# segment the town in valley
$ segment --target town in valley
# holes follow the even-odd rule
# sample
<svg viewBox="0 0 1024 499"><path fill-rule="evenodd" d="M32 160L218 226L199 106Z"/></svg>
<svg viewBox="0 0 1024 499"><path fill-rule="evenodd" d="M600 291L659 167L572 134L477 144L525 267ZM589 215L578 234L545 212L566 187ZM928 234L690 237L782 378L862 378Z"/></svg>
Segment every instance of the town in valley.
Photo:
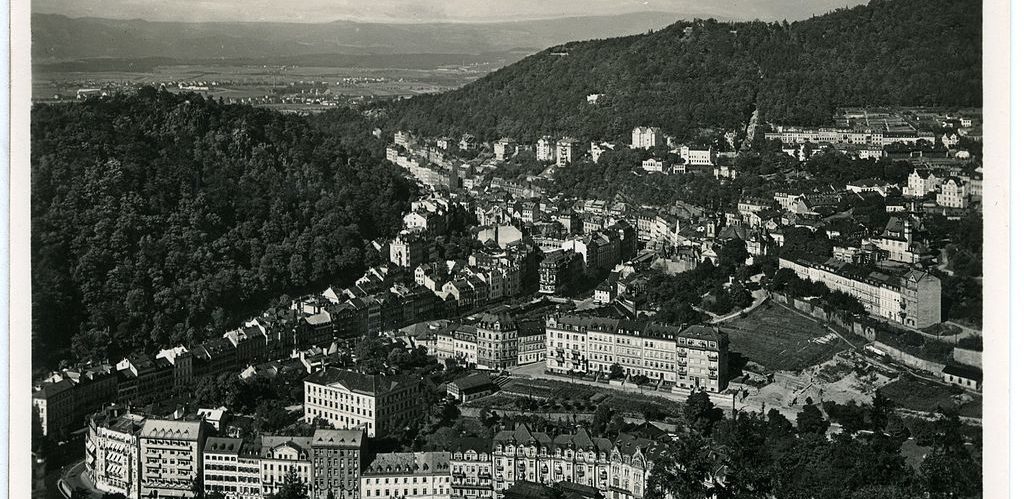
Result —
<svg viewBox="0 0 1024 499"><path fill-rule="evenodd" d="M239 126L158 146L199 148L248 158L236 187L209 172L217 157L181 178L180 206L230 206L238 220L215 214L163 220L119 213L125 203L149 203L114 191L142 179L131 169L145 156L156 171L193 158L108 149L109 160L80 175L110 177L83 203L108 206L105 220L83 216L70 222L91 228L65 246L84 255L68 268L75 286L101 273L108 284L53 291L54 303L114 303L68 317L91 324L33 357L33 497L99 498L322 499L397 498L424 499L796 497L829 484L822 497L980 497L982 390L981 258L983 113L979 105L836 103L829 123L782 121L755 102L739 124L681 129L660 119L621 123L608 135L551 125L503 135L467 124L440 132L392 117L407 95L458 89L495 68L471 64L433 73L371 70L291 81L272 67L213 70L232 80L183 79L88 86L92 79L48 85L32 112L58 123L81 107L96 113L152 103L179 136L231 122ZM366 238L339 249L306 232L301 217L330 213L308 181L329 168L360 168L361 161L381 166L351 175L353 206L315 226L334 239ZM315 163L336 153L306 145L289 184L266 181L292 151L265 145L279 139L305 145L294 120L310 120L327 133L358 135L360 151L328 165ZM293 241L256 250L247 242L179 247L158 235L189 226L202 236L236 222L236 241ZM285 213L292 201L219 197L213 187L303 197L280 221L241 226L242 213ZM33 152L33 174L57 186L62 153ZM613 89L576 95L578 112L592 117L617 97ZM75 210L74 190L33 184L33 196ZM196 286L176 294L147 283L203 278L217 274L217 290ZM127 244L154 258L161 271L137 272L116 247ZM378 224L356 204L383 195L393 225ZM130 326L110 328L111 318L145 309L159 302L161 313ZM33 237L33 257L61 232L53 215ZM280 128L257 129L256 120L288 110ZM252 275L217 265L222 257L251 263ZM101 236L110 224L133 228L125 235ZM571 47L543 54L550 59L573 56ZM229 306L209 298L247 294ZM135 134L116 117L112 133ZM328 122L340 113L349 121L334 130ZM697 37L705 27L696 21L684 36Z"/></svg>

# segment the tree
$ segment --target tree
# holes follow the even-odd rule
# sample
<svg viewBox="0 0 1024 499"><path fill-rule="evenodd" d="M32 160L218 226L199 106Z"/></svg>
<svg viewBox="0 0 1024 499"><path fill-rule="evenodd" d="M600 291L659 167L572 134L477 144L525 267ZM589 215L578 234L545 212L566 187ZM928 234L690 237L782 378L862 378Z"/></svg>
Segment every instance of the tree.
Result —
<svg viewBox="0 0 1024 499"><path fill-rule="evenodd" d="M624 371L621 365L617 363L615 363L610 366L609 371L609 378L614 380L615 379L621 379L625 377Z"/></svg>
<svg viewBox="0 0 1024 499"><path fill-rule="evenodd" d="M679 438L670 443L667 452L659 455L655 459L644 497L648 499L671 497L675 499L706 499L709 494L704 482L711 476L713 465L711 458L710 442L700 434L693 434L683 438Z"/></svg>
<svg viewBox="0 0 1024 499"><path fill-rule="evenodd" d="M642 391L642 388L650 383L651 379L645 375L641 374L633 376L632 380Z"/></svg>
<svg viewBox="0 0 1024 499"><path fill-rule="evenodd" d="M724 414L722 409L718 408L713 405L707 392L703 391L696 391L687 397L683 410L683 415L686 422L693 428L701 433L707 433L713 428L715 424L723 418Z"/></svg>
<svg viewBox="0 0 1024 499"><path fill-rule="evenodd" d="M921 473L925 488L931 493L939 497L973 497L979 495L981 490L981 466L967 447L962 432L962 424L956 412L940 410L940 417L936 424L936 433L933 439L932 451L925 459L921 466Z"/></svg>
<svg viewBox="0 0 1024 499"><path fill-rule="evenodd" d="M797 431L804 434L824 434L827 430L830 424L824 418L820 410L813 403L806 403L797 416Z"/></svg>
<svg viewBox="0 0 1024 499"><path fill-rule="evenodd" d="M299 480L295 472L293 470L285 477L284 482L280 487L277 493L267 496L271 499L308 499L307 486Z"/></svg>
<svg viewBox="0 0 1024 499"><path fill-rule="evenodd" d="M595 411L593 418L592 425L593 433L596 435L606 435L612 416L611 409L605 404L600 404Z"/></svg>

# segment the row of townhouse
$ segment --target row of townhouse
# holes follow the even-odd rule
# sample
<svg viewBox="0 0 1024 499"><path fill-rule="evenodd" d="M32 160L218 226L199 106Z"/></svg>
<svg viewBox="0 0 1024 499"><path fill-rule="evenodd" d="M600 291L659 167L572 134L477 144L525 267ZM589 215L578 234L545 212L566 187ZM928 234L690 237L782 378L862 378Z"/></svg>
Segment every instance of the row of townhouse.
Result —
<svg viewBox="0 0 1024 499"><path fill-rule="evenodd" d="M447 444L447 451L370 454L369 440L363 430L315 429L311 436L259 434L254 441L213 435L212 429L203 421L182 421L148 418L140 415L109 410L92 417L86 441L86 471L98 490L112 494L122 494L129 499L197 497L197 491L222 494L228 499L258 499L276 493L288 482L301 483L311 499L349 499L391 497L418 499L486 499L499 497L515 483L528 482L545 484L572 483L595 488L607 497L626 499L642 498L659 441L623 432L612 438L594 437L584 428L570 434L547 435L521 424L498 432L492 440L465 436Z"/></svg>
<svg viewBox="0 0 1024 499"><path fill-rule="evenodd" d="M913 131L888 131L865 129L823 128L778 127L773 130L765 133L765 141L778 140L784 144L801 144L806 142L815 143L869 145L884 147L888 145L900 143L915 143L922 140L934 144L936 140L934 134L920 133Z"/></svg>
<svg viewBox="0 0 1024 499"><path fill-rule="evenodd" d="M712 392L721 392L728 386L728 336L713 327L697 325L687 327L650 322L614 319L579 315L549 316L546 323L547 370L560 374L575 374L610 375L613 365L619 365L629 377L644 376L660 387L668 387L676 391L706 390Z"/></svg>
<svg viewBox="0 0 1024 499"><path fill-rule="evenodd" d="M133 352L114 365L102 365L63 370L38 381L34 386L32 398L34 412L45 435L60 436L85 425L87 416L104 405L115 403L139 405L153 401L172 389L191 386L197 379L232 372L239 372L268 361L289 358L294 352L315 346L337 343L351 344L356 338L436 317L442 309L439 297L422 287L397 284L371 295L365 291L379 289L391 283L386 267L371 269L353 286L339 292L329 288L322 296L295 301L290 308L270 311L245 323L241 328L226 332L222 337L210 339L192 347L178 346L161 350L155 356Z"/></svg>
<svg viewBox="0 0 1024 499"><path fill-rule="evenodd" d="M254 441L212 435L214 430L204 421L173 420L150 418L128 412L116 412L111 409L94 415L90 422L86 442L86 473L99 491L112 494L121 494L130 499L197 497L197 491L222 493L227 499L259 499L278 492L288 480L297 480L304 485L310 497L321 499L331 496L340 499L360 499L360 475L366 463L366 440L363 430L316 429L312 436L261 435Z"/></svg>
<svg viewBox="0 0 1024 499"><path fill-rule="evenodd" d="M940 207L955 208L966 208L971 202L981 200L983 193L983 178L980 170L970 174L953 175L947 172L935 169L915 169L908 176L903 192L904 196L916 198L922 198L934 193L936 197L936 202Z"/></svg>
<svg viewBox="0 0 1024 499"><path fill-rule="evenodd" d="M519 424L513 429L499 431L493 439L491 449L468 446L452 453L452 480L453 498L499 497L516 483L529 482L551 485L566 482L595 488L605 497L616 499L638 499L644 497L648 478L653 467L652 459L658 451L658 442L624 433L612 439L592 436L585 428L572 433L551 436L544 432L534 431L524 424ZM493 496L486 488L487 484L493 487ZM490 466L485 465L490 457Z"/></svg>
<svg viewBox="0 0 1024 499"><path fill-rule="evenodd" d="M439 361L443 362L448 359L452 359L462 364L479 368L498 371L521 365L544 361L544 329L538 321L526 319L515 321L509 313L484 313L479 316L474 324L453 325L439 331L434 335L432 347Z"/></svg>
<svg viewBox="0 0 1024 499"><path fill-rule="evenodd" d="M916 269L910 269L893 274L832 258L827 260L807 256L799 258L780 258L779 267L792 269L800 277L815 282L822 282L830 289L850 294L861 302L867 312L874 316L903 325L920 329L941 322L941 280L925 271Z"/></svg>
<svg viewBox="0 0 1024 499"><path fill-rule="evenodd" d="M572 289L576 280L580 278L587 269L610 271L622 262L632 259L638 253L638 241L636 228L628 223L621 220L605 228L563 241L559 248L546 251L543 259L539 265L540 292L546 294L564 294Z"/></svg>

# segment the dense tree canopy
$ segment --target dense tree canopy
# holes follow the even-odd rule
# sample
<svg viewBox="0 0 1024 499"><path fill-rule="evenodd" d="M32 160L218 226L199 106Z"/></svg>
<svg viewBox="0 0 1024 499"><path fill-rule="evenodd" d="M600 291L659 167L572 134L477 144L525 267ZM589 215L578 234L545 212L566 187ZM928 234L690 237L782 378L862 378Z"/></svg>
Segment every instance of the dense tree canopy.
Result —
<svg viewBox="0 0 1024 499"><path fill-rule="evenodd" d="M486 140L506 136L531 142L543 133L572 135L584 139L622 140L637 125L660 126L672 135L689 139L701 135L702 127L742 128L756 107L771 122L804 125L829 124L837 106L895 105L980 106L982 101L981 72L981 9L977 0L876 0L868 4L793 23L682 21L652 34L565 44L553 47L493 73L454 92L424 96L384 105L386 127L407 128L429 135L453 135L469 131ZM594 105L586 103L588 94L604 94Z"/></svg>
<svg viewBox="0 0 1024 499"><path fill-rule="evenodd" d="M32 115L32 226L33 330L37 363L60 359L72 345L79 356L116 355L130 350L197 340L237 323L241 316L259 309L270 297L356 276L362 271L365 241L396 231L413 188L384 160L360 117L352 111L337 111L312 120L245 106L225 105L194 95L176 95L148 88L134 95L70 104L35 106Z"/></svg>

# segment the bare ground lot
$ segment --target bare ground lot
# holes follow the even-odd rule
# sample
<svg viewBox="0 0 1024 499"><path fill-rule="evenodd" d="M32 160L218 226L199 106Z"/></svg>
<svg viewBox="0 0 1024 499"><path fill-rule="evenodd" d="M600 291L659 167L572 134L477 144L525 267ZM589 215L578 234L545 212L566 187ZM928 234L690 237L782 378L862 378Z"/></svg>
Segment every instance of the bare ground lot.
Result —
<svg viewBox="0 0 1024 499"><path fill-rule="evenodd" d="M823 362L831 358L837 353L851 348L849 344L836 334L815 321L800 315L775 303L769 302L745 316L718 324L722 331L728 333L731 350L771 371L798 371Z"/></svg>
<svg viewBox="0 0 1024 499"><path fill-rule="evenodd" d="M980 395L968 393L958 388L920 379L908 375L904 375L881 389L882 394L895 401L898 406L917 411L935 412L941 407L947 409L957 409L962 416L978 418L982 417L982 399Z"/></svg>

